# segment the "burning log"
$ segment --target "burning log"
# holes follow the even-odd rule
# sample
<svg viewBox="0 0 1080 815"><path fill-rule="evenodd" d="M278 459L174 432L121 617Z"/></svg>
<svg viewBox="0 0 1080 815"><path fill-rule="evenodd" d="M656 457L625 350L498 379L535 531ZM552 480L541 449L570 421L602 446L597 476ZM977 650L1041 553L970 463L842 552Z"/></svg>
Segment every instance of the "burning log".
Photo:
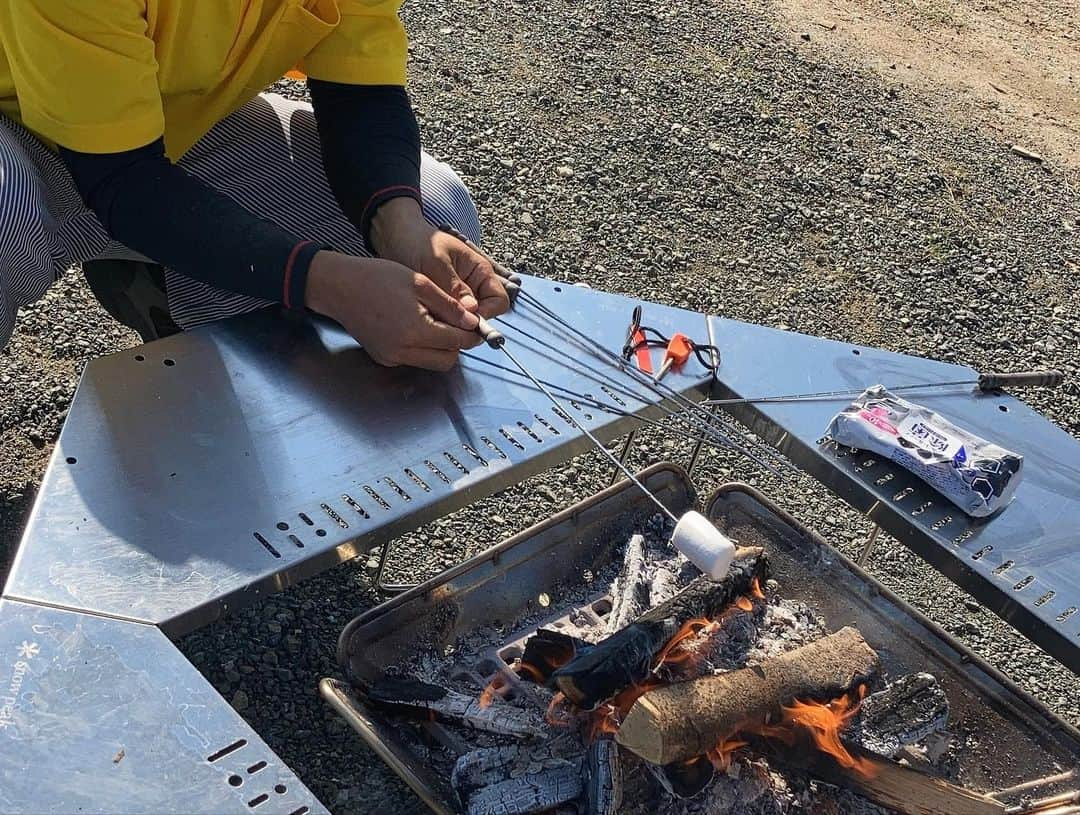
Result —
<svg viewBox="0 0 1080 815"><path fill-rule="evenodd" d="M581 764L564 760L559 766L499 782L479 789L468 798L467 815L526 815L548 811L579 797L583 791Z"/></svg>
<svg viewBox="0 0 1080 815"><path fill-rule="evenodd" d="M623 566L612 585L612 607L607 617L606 632L610 634L623 628L639 616L649 605L650 590L643 536L634 534L629 541L625 550Z"/></svg>
<svg viewBox="0 0 1080 815"><path fill-rule="evenodd" d="M622 774L617 745L612 738L601 738L594 741L588 748L585 764L587 815L618 815L622 801Z"/></svg>
<svg viewBox="0 0 1080 815"><path fill-rule="evenodd" d="M546 684L555 670L570 661L580 650L590 647L589 643L556 630L540 628L526 643L521 659L522 666L529 666L523 669L539 684Z"/></svg>
<svg viewBox="0 0 1080 815"><path fill-rule="evenodd" d="M618 743L654 764L666 764L704 755L748 724L763 722L783 705L798 699L834 699L851 690L876 672L879 658L855 629L849 627L812 643L768 660L759 665L651 690L637 699L616 735Z"/></svg>
<svg viewBox="0 0 1080 815"><path fill-rule="evenodd" d="M859 765L859 771L843 768L825 753L814 750L787 750L780 758L769 758L772 763L802 770L826 782L855 792L874 803L905 815L1006 815L1005 805L985 795L971 791L873 754L858 747L848 746Z"/></svg>
<svg viewBox="0 0 1080 815"><path fill-rule="evenodd" d="M926 673L915 673L900 678L881 691L870 695L862 702L854 738L862 747L889 758L895 757L902 747L915 743L944 728L948 722L949 705L947 696L933 675Z"/></svg>
<svg viewBox="0 0 1080 815"><path fill-rule="evenodd" d="M547 732L538 714L518 708L496 704L485 706L479 700L440 686L410 678L384 677L368 687L366 691L367 700L374 706L436 720L490 733L521 738L540 738Z"/></svg>
<svg viewBox="0 0 1080 815"><path fill-rule="evenodd" d="M592 709L600 702L633 685L640 684L649 674L656 659L685 623L697 618L714 619L740 597L750 593L756 581L764 581L768 575L768 561L760 547L739 549L727 577L722 581L715 581L703 576L696 579L666 602L648 611L632 623L596 644L581 649L574 658L553 673L552 678L559 690L572 702L582 708Z"/></svg>

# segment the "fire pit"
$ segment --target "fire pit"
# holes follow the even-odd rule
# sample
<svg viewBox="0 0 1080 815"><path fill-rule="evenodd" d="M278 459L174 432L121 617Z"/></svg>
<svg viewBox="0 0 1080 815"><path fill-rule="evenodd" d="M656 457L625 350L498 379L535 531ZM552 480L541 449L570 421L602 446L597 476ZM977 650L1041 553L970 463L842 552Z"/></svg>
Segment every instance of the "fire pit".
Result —
<svg viewBox="0 0 1080 815"><path fill-rule="evenodd" d="M664 531L646 498L620 484L353 620L342 633L338 655L353 685L325 679L323 695L435 812L684 813L881 812L868 799L921 812L1025 812L971 791L992 791L1073 769L1080 761L1080 735L754 490L741 484L722 487L707 503L706 514L745 548L722 587L701 584L673 551L663 551ZM694 503L687 475L673 465L657 465L641 474L651 489L678 514ZM1030 794L1062 802L1039 812L1072 813L1069 784Z"/></svg>

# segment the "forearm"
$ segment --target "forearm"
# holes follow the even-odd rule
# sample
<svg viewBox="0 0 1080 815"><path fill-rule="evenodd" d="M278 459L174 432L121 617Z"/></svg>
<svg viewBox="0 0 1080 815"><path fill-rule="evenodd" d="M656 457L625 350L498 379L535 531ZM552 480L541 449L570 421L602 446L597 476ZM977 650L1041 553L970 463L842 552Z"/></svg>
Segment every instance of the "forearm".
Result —
<svg viewBox="0 0 1080 815"><path fill-rule="evenodd" d="M278 302L293 308L303 308L308 267L314 254L324 246L300 238L259 217L169 162L159 142L124 153L97 155L60 150L81 195L113 238L163 265L192 278L229 291Z"/></svg>
<svg viewBox="0 0 1080 815"><path fill-rule="evenodd" d="M381 205L394 198L406 197L420 202L420 139L418 126L405 89L399 86L360 86L321 81L309 78L308 82L319 130L324 165L332 190L344 213L357 227L372 249L379 251L377 240L373 246L372 221Z"/></svg>

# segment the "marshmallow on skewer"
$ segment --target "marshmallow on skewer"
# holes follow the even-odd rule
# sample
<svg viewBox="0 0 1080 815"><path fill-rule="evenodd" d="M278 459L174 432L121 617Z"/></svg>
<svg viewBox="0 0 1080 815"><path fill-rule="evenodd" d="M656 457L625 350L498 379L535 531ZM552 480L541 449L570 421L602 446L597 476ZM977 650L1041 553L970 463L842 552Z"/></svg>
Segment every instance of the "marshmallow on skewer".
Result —
<svg viewBox="0 0 1080 815"><path fill-rule="evenodd" d="M726 577L737 550L735 544L718 530L706 517L695 511L688 511L680 518L675 527L671 541L674 547L683 554L701 571L716 581Z"/></svg>

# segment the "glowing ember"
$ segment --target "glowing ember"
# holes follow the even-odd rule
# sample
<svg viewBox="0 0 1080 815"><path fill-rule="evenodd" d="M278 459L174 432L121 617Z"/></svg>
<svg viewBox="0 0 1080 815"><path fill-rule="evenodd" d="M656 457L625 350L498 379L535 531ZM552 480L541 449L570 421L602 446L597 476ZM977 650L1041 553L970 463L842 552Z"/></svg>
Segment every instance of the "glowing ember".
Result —
<svg viewBox="0 0 1080 815"><path fill-rule="evenodd" d="M741 610L745 612L752 612L754 608L753 603L749 597L741 596L736 601L735 605Z"/></svg>

